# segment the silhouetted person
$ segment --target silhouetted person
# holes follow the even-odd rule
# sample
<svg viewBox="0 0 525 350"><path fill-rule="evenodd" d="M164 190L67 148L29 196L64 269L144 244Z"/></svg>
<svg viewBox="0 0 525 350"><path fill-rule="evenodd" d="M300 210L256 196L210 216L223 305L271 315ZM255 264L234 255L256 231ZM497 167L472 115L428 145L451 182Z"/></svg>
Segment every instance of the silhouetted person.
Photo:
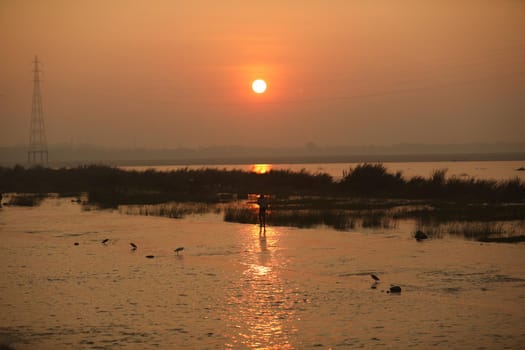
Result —
<svg viewBox="0 0 525 350"><path fill-rule="evenodd" d="M259 219L260 229L264 228L265 230L266 220L266 213L269 204L264 194L261 193L257 200L257 203L259 207Z"/></svg>

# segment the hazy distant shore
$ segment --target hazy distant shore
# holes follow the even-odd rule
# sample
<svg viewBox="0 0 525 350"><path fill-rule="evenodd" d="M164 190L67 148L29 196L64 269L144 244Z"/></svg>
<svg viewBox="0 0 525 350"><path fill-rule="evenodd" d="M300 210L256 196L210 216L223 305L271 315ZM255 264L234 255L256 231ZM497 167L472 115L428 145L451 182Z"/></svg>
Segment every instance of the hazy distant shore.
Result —
<svg viewBox="0 0 525 350"><path fill-rule="evenodd" d="M115 166L134 166L143 165L147 166L160 165L218 165L235 164L242 165L258 163L278 164L345 163L378 162L384 163L393 162L420 162L463 161L518 161L525 160L525 153L510 153L506 154L499 153L495 154L434 154L422 155L416 154L394 155L359 155L295 156L272 156L242 157L192 158L170 159L160 159L114 160L100 161L103 163ZM57 166L74 165L83 164L80 162L55 162Z"/></svg>
<svg viewBox="0 0 525 350"><path fill-rule="evenodd" d="M75 146L69 145L50 145L49 150L49 157L50 165L56 167L97 163L118 166L157 165L205 165L269 163L276 164L288 163L292 164L303 163L329 163L390 162L461 161L518 161L525 160L525 144L445 145L400 144L391 146L364 146L332 147L308 146L301 148L255 148L235 146L192 148L156 149L134 148L108 148L86 145ZM7 166L18 164L25 164L27 160L27 147L22 145L7 147L0 147L0 165Z"/></svg>

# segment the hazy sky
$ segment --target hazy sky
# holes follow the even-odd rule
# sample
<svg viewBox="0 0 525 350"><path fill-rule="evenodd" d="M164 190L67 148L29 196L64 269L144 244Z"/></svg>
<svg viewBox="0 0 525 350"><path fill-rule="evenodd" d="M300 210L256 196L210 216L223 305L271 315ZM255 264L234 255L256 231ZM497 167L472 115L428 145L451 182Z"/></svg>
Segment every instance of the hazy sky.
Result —
<svg viewBox="0 0 525 350"><path fill-rule="evenodd" d="M32 88L32 61L36 53L42 62L43 77L42 92L48 143L80 143L124 147L160 147L230 145L276 146L301 146L309 142L325 145L347 145L412 143L523 142L525 133L525 1L519 0L270 0L260 1L238 0L147 1L133 0L0 0L0 146L28 143ZM253 93L250 86L254 78L264 78L268 84L268 91L260 96Z"/></svg>

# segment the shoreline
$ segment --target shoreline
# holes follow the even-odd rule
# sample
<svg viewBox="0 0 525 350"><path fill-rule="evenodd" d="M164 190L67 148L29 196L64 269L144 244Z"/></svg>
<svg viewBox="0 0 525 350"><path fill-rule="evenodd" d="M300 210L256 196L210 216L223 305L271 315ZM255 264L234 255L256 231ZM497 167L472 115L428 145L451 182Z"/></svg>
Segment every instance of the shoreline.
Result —
<svg viewBox="0 0 525 350"><path fill-rule="evenodd" d="M384 162L440 162L463 161L525 161L525 143L463 144L406 144L380 145L322 146L313 144L302 147L248 147L232 145L224 146L157 148L124 147L115 148L85 144L59 144L49 145L48 150L52 166L73 166L85 164L103 164L115 166L134 166L143 165L147 166L164 165L242 165L258 163L287 164ZM22 145L0 146L0 166L9 166L27 163L27 145Z"/></svg>

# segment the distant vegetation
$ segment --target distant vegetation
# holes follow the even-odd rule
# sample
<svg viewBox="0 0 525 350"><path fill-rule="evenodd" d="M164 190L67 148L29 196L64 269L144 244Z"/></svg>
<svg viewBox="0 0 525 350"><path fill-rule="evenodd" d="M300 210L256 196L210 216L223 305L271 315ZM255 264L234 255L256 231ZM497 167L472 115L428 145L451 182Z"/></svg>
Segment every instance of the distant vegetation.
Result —
<svg viewBox="0 0 525 350"><path fill-rule="evenodd" d="M287 196L295 194L310 195L332 194L336 193L332 178L326 174L310 174L305 172L275 171L263 175L237 170L202 169L198 170L183 169L169 172L150 170L144 172L124 170L112 167L94 165L71 168L52 169L39 167L26 168L19 166L11 168L0 168L0 191L5 192L30 193L66 193L73 194L88 193L88 199L90 203L111 207L121 204L156 204L171 201L187 201L211 203L240 198L246 198L248 194L261 192L279 194L279 196Z"/></svg>
<svg viewBox="0 0 525 350"><path fill-rule="evenodd" d="M45 194L18 193L20 194L14 194L8 197L3 203L4 205L9 206L20 206L31 207L39 205L44 198L45 198Z"/></svg>
<svg viewBox="0 0 525 350"><path fill-rule="evenodd" d="M213 210L213 204L223 203L224 220L229 221L251 223L257 222L256 206L248 204L250 194L264 193L270 195L271 203L268 224L304 227L327 225L343 231L357 227L370 228L390 228L395 226L398 219L416 219L420 228L429 232L431 237L441 237L444 233L461 234L474 239L485 240L510 233L516 236L519 232L504 230L497 222L513 221L523 221L525 217L525 183L517 178L503 181L446 177L446 170L437 170L428 178L418 177L406 178L400 173L389 173L383 165L365 163L345 171L341 180L336 181L327 174L280 170L259 174L238 170L203 169L197 170L184 169L167 172L152 171L127 171L113 167L95 165L56 169L38 167L26 168L19 166L8 168L0 168L0 192L17 193L12 205L34 205L38 203L41 194L54 193L70 196L82 196L87 204L105 208L128 205L120 211L129 214L166 216L176 218L192 213L200 213Z"/></svg>
<svg viewBox="0 0 525 350"><path fill-rule="evenodd" d="M90 202L103 205L114 206L121 204L152 204L173 201L215 202L245 197L250 193L264 192L278 198L286 198L293 196L309 197L414 199L450 200L468 202L521 202L525 200L525 183L517 178L503 181L455 178L446 178L446 170L436 170L430 178L416 177L405 179L401 173L390 174L382 164L370 164L366 163L344 172L341 181L334 181L332 177L324 173L293 172L288 170L278 170L263 174L259 174L238 170L203 169L197 170L184 169L167 172L148 170L143 172L135 171L126 171L119 168L95 165L55 169L39 167L26 168L19 166L10 168L0 167L0 191L5 192L30 193L88 193ZM324 205L333 205L326 201Z"/></svg>

